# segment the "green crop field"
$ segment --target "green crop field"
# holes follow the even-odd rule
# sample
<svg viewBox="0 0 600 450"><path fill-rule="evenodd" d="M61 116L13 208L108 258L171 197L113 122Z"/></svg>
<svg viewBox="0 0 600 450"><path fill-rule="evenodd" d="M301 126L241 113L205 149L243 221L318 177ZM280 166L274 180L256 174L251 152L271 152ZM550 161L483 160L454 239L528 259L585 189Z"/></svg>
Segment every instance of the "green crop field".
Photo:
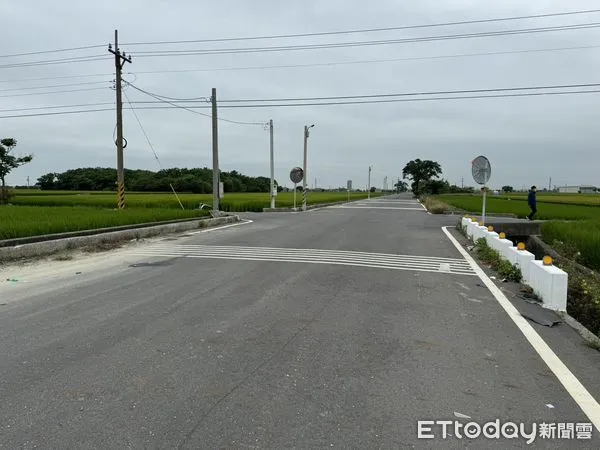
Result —
<svg viewBox="0 0 600 450"><path fill-rule="evenodd" d="M14 205L39 206L85 206L109 208L115 208L117 198L115 193L95 192L73 192L52 194L27 192L23 194L17 190L9 202ZM176 198L174 193L126 193L126 206L133 207L156 208L181 208L179 200L185 209L198 208L200 204L212 205L212 194L178 194ZM223 210L236 212L251 211L261 212L263 208L270 207L270 197L268 193L227 193L220 201ZM309 192L307 200L309 204L329 203L347 200L349 195L345 192ZM276 207L293 207L293 192L279 192L276 198ZM350 193L350 199L355 200L366 198L368 193ZM299 191L297 195L297 205L301 205L302 195ZM381 195L381 193L372 193L371 197Z"/></svg>
<svg viewBox="0 0 600 450"><path fill-rule="evenodd" d="M0 206L0 240L45 234L87 230L114 226L198 217L208 214L212 200L212 194L178 194L178 198L172 193L126 193L126 208L121 211L116 210L116 194L111 192L39 191L26 190L13 190L9 205ZM270 197L268 193L226 193L224 198L220 201L222 210L230 212L261 211L270 205ZM338 202L348 200L347 192L309 192L307 199L309 205ZM293 192L279 192L276 198L276 207L293 207ZM368 193L350 193L350 200L356 200L368 197ZM302 194L297 192L297 207L301 206ZM210 206L198 211L201 204ZM380 196L382 193L371 193L372 197Z"/></svg>
<svg viewBox="0 0 600 450"><path fill-rule="evenodd" d="M594 206L600 204L600 196L589 194L555 194L537 195L538 219L547 220L541 227L541 231L543 240L561 251L568 252L570 257L579 253L576 258L581 263L594 270L600 270L600 206ZM523 218L530 212L524 195L497 196L489 195L486 201L486 213L511 213ZM482 195L436 195L437 200L464 211L480 214L482 206Z"/></svg>
<svg viewBox="0 0 600 450"><path fill-rule="evenodd" d="M600 208L591 203L591 199L580 200L578 204L575 199L566 194L565 196L554 195L552 201L547 201L547 197L538 196L537 208L538 212L537 219L550 220L554 219L563 220L581 220L585 219L600 220ZM524 219L530 211L526 201L526 197L518 198L520 197L509 198L502 196L487 195L486 204L486 213L503 213L514 214ZM482 204L482 195L449 194L445 195L436 196L437 200L464 211L481 214Z"/></svg>
<svg viewBox="0 0 600 450"><path fill-rule="evenodd" d="M79 231L117 226L161 221L201 217L210 214L207 210L201 211L197 210L133 208L120 211L109 209L85 207L60 207L14 206L0 206L0 240L73 231Z"/></svg>

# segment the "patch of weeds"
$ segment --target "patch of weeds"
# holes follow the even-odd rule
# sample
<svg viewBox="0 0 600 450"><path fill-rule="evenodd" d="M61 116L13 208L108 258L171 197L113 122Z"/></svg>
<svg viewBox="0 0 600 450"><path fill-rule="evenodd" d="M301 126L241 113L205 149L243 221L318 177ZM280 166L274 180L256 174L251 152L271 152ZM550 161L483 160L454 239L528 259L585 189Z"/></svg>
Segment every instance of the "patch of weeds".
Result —
<svg viewBox="0 0 600 450"><path fill-rule="evenodd" d="M500 276L510 281L519 282L522 280L522 274L520 268L516 267L502 257L498 251L488 246L486 241L483 237L476 241L475 250L476 254L481 261L489 265L493 270L497 271Z"/></svg>
<svg viewBox="0 0 600 450"><path fill-rule="evenodd" d="M560 268L568 273L567 313L573 317L593 333L597 336L600 336L600 278L581 273L572 262L564 261L560 263Z"/></svg>
<svg viewBox="0 0 600 450"><path fill-rule="evenodd" d="M443 214L451 208L448 205L438 200L431 197L424 197L424 204L427 210L432 214Z"/></svg>
<svg viewBox="0 0 600 450"><path fill-rule="evenodd" d="M522 273L519 267L517 267L510 263L511 262L502 258L498 266L498 272L501 277L509 281L518 282L522 282Z"/></svg>
<svg viewBox="0 0 600 450"><path fill-rule="evenodd" d="M73 255L66 253L62 253L53 257L52 259L56 261L69 261L74 259Z"/></svg>

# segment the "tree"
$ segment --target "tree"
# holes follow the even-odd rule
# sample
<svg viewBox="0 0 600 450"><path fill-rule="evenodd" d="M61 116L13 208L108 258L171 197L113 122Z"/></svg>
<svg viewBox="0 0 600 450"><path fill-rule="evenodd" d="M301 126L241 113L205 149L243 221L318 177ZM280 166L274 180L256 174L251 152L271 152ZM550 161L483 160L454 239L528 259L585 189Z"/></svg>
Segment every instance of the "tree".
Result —
<svg viewBox="0 0 600 450"><path fill-rule="evenodd" d="M8 194L6 188L5 178L12 170L31 161L33 159L33 155L26 155L21 157L17 157L10 154L17 144L17 140L13 138L5 138L0 140L0 172L1 190L0 201L5 204L8 200Z"/></svg>
<svg viewBox="0 0 600 450"><path fill-rule="evenodd" d="M397 192L406 192L408 189L408 185L406 182L402 181L398 181L394 186L396 188Z"/></svg>
<svg viewBox="0 0 600 450"><path fill-rule="evenodd" d="M513 190L514 190L512 186L507 185L502 187L502 191L507 192L513 192Z"/></svg>
<svg viewBox="0 0 600 450"><path fill-rule="evenodd" d="M406 164L403 170L403 178L410 178L412 181L412 190L415 195L419 195L424 185L429 182L431 178L439 176L442 172L440 165L436 161L415 159Z"/></svg>

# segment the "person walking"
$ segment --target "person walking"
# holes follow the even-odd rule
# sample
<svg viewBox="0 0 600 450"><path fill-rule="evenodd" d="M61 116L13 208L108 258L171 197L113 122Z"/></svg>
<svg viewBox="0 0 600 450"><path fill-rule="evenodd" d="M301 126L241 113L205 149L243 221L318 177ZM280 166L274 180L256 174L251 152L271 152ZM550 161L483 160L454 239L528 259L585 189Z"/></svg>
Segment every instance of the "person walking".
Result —
<svg viewBox="0 0 600 450"><path fill-rule="evenodd" d="M536 191L536 186L532 186L529 192L528 197L528 204L531 210L530 214L526 217L530 220L533 220L533 218L537 212Z"/></svg>

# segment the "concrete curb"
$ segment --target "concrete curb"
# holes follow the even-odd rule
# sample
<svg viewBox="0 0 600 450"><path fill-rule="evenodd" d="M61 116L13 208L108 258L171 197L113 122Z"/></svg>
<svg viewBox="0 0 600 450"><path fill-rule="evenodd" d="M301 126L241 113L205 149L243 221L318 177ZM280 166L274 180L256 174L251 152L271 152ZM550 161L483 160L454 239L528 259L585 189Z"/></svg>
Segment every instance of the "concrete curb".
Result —
<svg viewBox="0 0 600 450"><path fill-rule="evenodd" d="M58 239L0 248L0 263L30 258L48 256L62 251L75 249L91 245L95 245L120 242L165 234L181 232L201 228L205 228L232 223L240 221L240 217L236 215L205 219L197 219L181 222L116 231L99 233L94 235L70 237L71 238Z"/></svg>

